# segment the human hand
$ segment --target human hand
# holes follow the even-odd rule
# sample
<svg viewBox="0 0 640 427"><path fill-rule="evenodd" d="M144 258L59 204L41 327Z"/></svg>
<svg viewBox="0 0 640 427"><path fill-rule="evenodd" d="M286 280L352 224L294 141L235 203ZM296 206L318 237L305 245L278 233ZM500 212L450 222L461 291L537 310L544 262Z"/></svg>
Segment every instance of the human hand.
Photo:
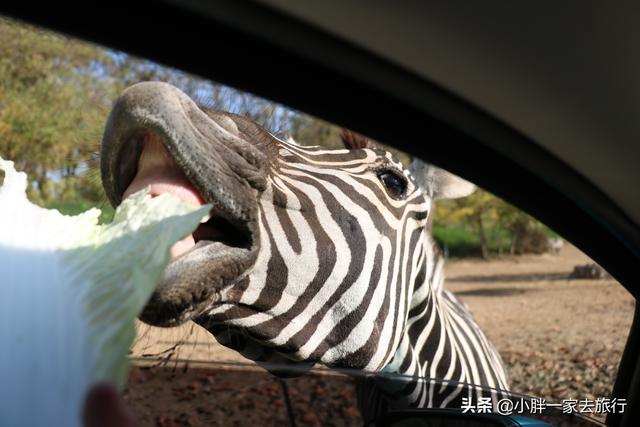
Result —
<svg viewBox="0 0 640 427"><path fill-rule="evenodd" d="M133 416L116 389L111 385L107 383L101 383L95 385L90 389L84 404L82 418L85 427L136 427Z"/></svg>

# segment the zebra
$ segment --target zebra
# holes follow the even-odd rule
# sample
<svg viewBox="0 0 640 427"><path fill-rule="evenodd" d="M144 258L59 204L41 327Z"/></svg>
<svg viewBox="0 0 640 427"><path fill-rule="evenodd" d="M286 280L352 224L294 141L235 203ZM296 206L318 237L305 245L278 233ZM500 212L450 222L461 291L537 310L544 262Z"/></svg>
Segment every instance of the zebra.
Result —
<svg viewBox="0 0 640 427"><path fill-rule="evenodd" d="M111 203L117 206L125 195L151 183L151 191L186 193L213 205L211 218L190 236L193 247L176 257L168 266L163 279L140 318L154 325L173 326L191 319L208 330L222 344L259 363L289 364L307 369L316 364L385 374L358 380L359 402L366 420L390 408L460 406L460 399L470 394L459 385L467 382L504 390L508 389L506 374L499 354L472 317L467 306L444 288L444 257L430 234L435 200L460 197L473 193L475 186L460 178L416 159L407 168L386 150L355 133L343 131L344 149L303 146L292 140L281 140L250 120L233 114L202 108L174 86L158 82L144 82L128 88L115 103L106 124L101 155L103 185ZM439 385L419 378L440 378L452 381L451 385ZM388 380L390 374L407 380L399 382Z"/></svg>

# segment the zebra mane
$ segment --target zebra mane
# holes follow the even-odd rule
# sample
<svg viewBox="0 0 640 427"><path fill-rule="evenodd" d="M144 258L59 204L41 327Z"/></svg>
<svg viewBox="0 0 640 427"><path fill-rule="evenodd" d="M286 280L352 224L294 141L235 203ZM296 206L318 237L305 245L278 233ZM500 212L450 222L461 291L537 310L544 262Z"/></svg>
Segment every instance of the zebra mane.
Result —
<svg viewBox="0 0 640 427"><path fill-rule="evenodd" d="M352 150L359 149L370 148L374 145L370 139L360 134L348 129L344 128L341 131L340 136L345 148Z"/></svg>

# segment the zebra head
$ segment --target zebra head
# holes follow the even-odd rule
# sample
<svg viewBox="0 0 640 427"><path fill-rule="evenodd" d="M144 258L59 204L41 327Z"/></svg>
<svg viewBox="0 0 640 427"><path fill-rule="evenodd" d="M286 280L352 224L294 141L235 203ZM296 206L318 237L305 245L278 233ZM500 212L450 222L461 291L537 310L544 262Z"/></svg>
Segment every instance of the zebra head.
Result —
<svg viewBox="0 0 640 427"><path fill-rule="evenodd" d="M152 193L171 192L190 203L212 203L211 219L173 248L174 258L140 318L148 323L167 327L192 319L207 328L222 343L257 361L277 357L298 362L320 362L333 366L380 370L392 359L402 336L416 290L429 293L428 286L422 286L430 275L430 254L435 250L428 230L432 203L437 198L462 196L474 190L472 185L437 168L416 161L407 169L388 152L364 142L364 138L345 132L345 149L330 150L279 140L253 122L236 115L203 109L175 87L162 83L140 83L126 90L115 104L105 128L100 169L109 201L116 206L129 194L150 184Z"/></svg>

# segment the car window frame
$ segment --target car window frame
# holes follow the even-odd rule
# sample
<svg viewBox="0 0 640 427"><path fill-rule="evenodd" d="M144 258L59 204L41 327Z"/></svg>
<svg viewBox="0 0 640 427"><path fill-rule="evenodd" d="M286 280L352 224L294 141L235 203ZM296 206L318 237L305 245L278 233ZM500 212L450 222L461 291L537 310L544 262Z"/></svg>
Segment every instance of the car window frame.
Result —
<svg viewBox="0 0 640 427"><path fill-rule="evenodd" d="M142 25L130 2L99 2L82 5L66 1L44 4L25 0L2 3L0 13L143 57L258 94L365 134L443 167L474 182L538 218L568 239L606 269L637 299L640 294L640 269L632 267L640 264L640 228L605 194L574 170L505 123L440 87L340 39L257 3L226 0L171 2L142 1L136 4L151 26ZM629 412L611 416L606 421L611 425L630 425L640 404L640 315L636 304L635 315L614 388L614 395L627 398ZM430 139L447 142L439 145L417 144L416 137L427 133Z"/></svg>

